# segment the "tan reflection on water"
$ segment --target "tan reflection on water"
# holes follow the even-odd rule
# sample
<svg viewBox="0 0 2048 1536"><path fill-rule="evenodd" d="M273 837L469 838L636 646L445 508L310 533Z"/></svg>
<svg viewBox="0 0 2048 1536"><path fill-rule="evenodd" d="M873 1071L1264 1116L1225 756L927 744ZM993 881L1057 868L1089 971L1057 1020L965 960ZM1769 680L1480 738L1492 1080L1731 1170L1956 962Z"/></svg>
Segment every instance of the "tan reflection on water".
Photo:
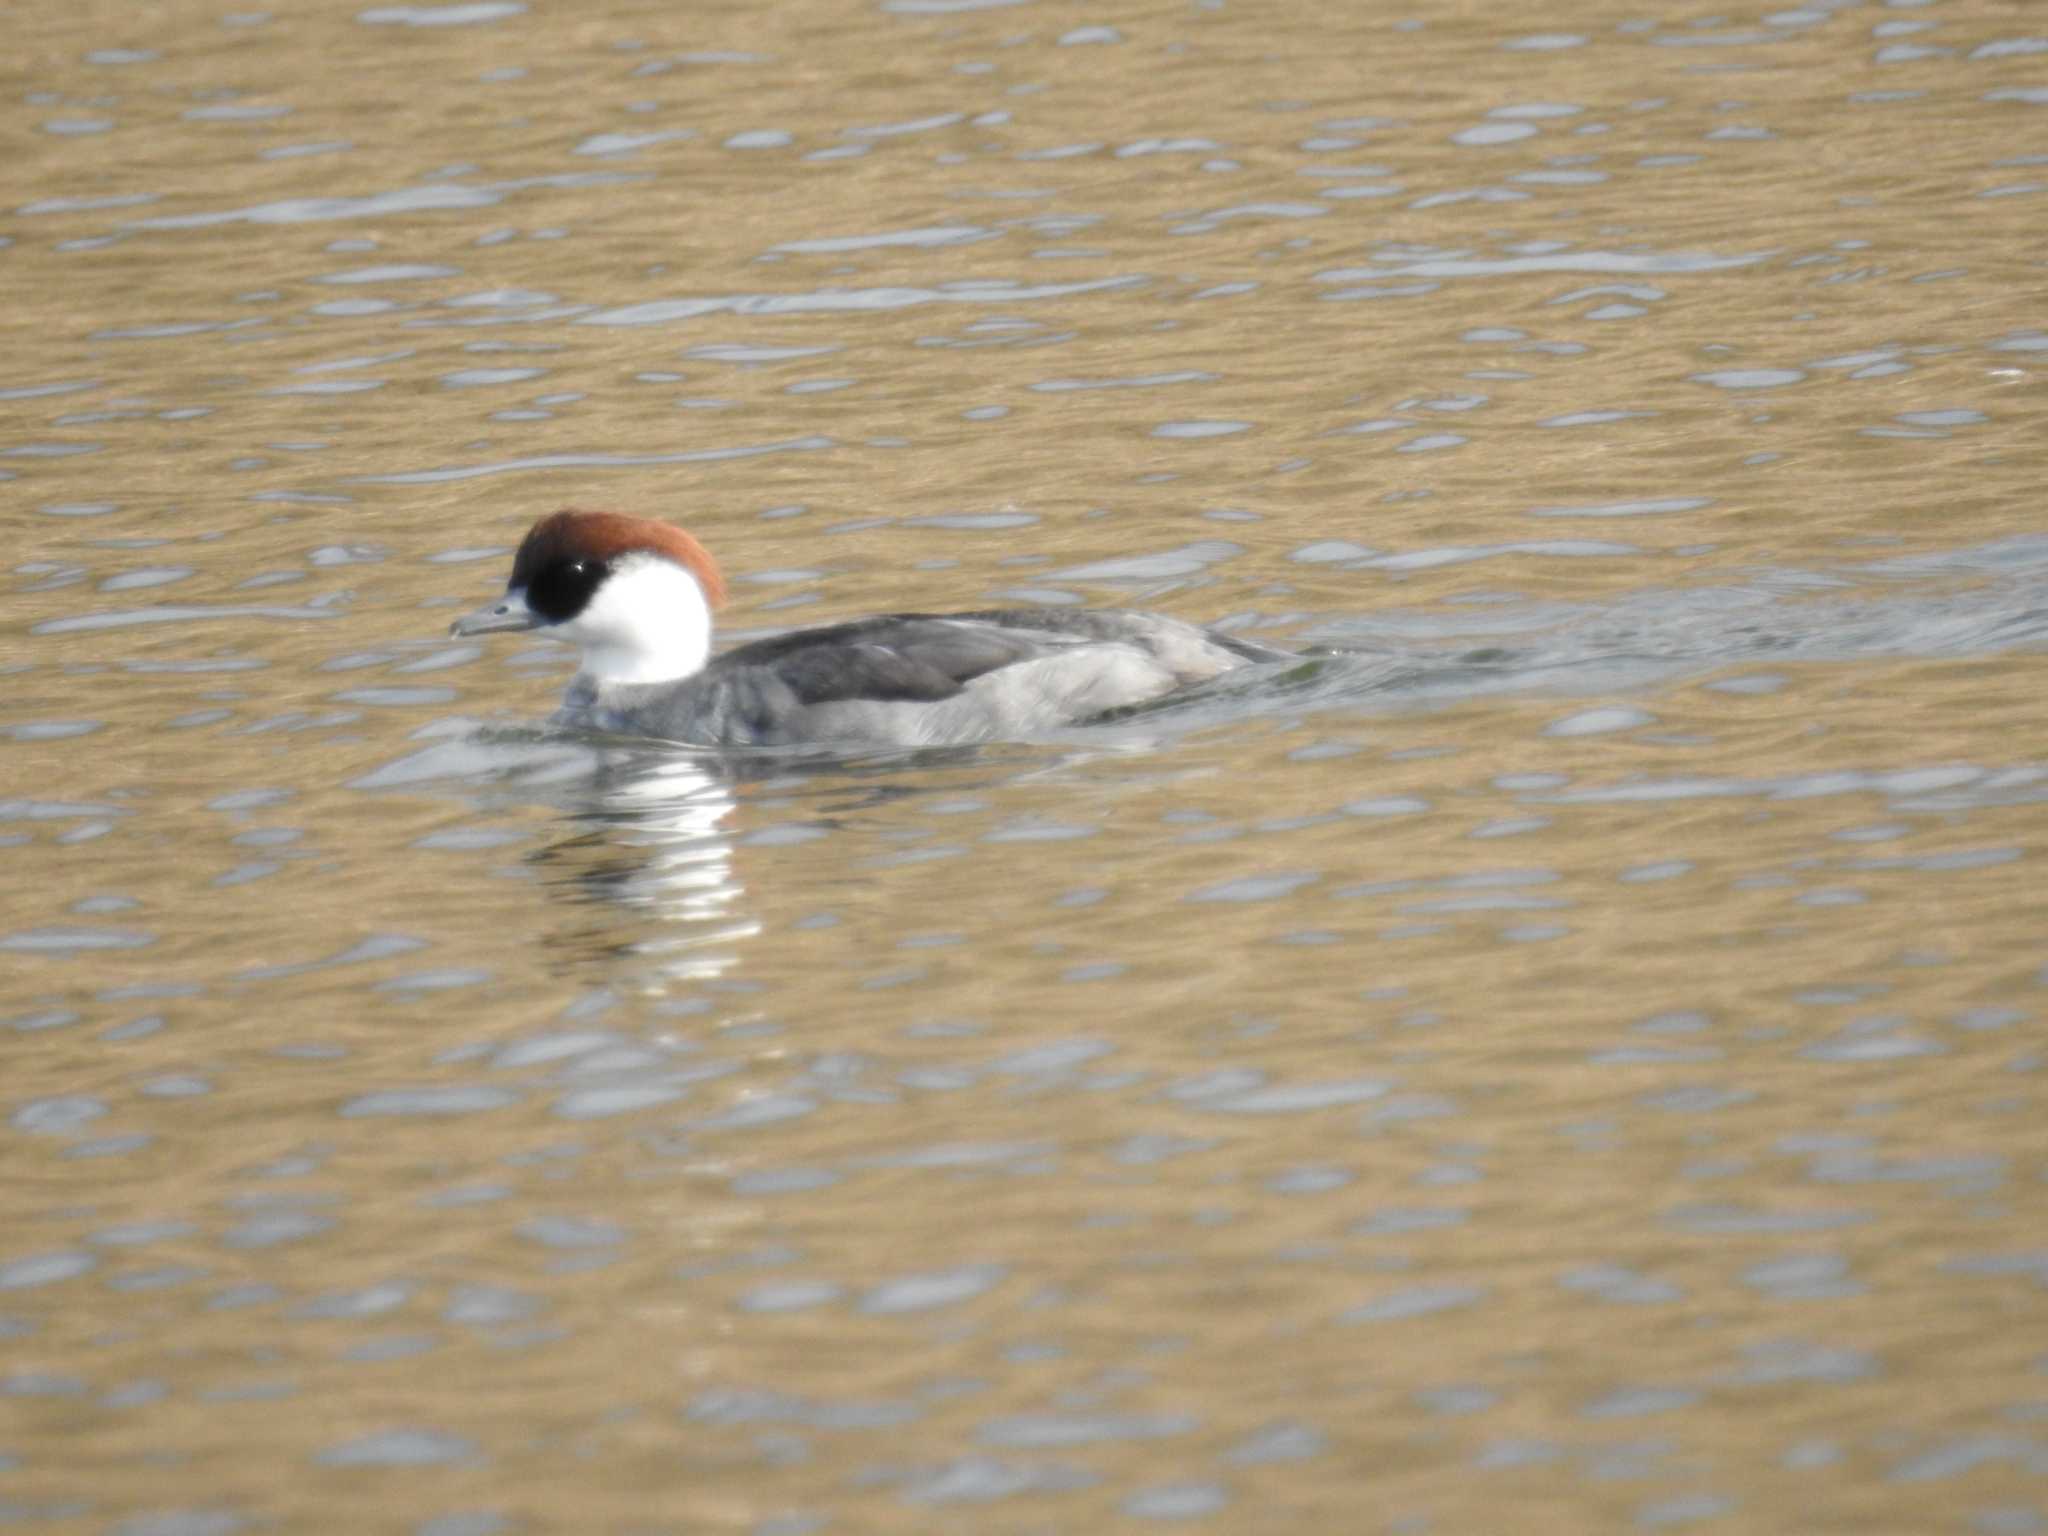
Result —
<svg viewBox="0 0 2048 1536"><path fill-rule="evenodd" d="M2000 560L1910 568L2038 531L2040 50L2030 9L1985 3L1661 17L1589 0L1561 8L851 4L408 13L351 2L250 15L20 6L2 283L16 324L0 390L11 565L0 1008L11 1042L0 1230L0 1506L33 1529L666 1530L1092 1530L1122 1522L1340 1529L2039 1529L2043 1386L2039 622ZM628 755L598 772L513 728L478 745L462 719L531 720L562 679L558 658L444 646L445 618L502 578L500 551L535 512L573 497L687 518L740 577L733 628L1046 594L1261 620L1276 637L1371 619L1381 648L1483 650L1486 616L1549 605L1584 622L1765 589L1750 648L1737 613L1682 664L1588 696L1578 676L1311 703L1104 742L710 784Z"/></svg>

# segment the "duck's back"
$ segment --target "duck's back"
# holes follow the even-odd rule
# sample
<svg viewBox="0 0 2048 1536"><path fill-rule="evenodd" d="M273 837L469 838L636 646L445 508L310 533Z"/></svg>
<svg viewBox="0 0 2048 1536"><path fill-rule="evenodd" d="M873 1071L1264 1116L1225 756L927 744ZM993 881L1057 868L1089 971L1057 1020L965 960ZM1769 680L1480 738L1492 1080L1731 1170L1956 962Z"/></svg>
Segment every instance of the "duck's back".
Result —
<svg viewBox="0 0 2048 1536"><path fill-rule="evenodd" d="M1120 610L1028 609L943 615L898 614L770 637L725 652L688 680L667 684L610 686L568 699L564 715L572 723L709 745L772 745L815 742L893 746L936 745L1024 737L1150 700L1253 662L1290 660L1287 653L1155 615Z"/></svg>

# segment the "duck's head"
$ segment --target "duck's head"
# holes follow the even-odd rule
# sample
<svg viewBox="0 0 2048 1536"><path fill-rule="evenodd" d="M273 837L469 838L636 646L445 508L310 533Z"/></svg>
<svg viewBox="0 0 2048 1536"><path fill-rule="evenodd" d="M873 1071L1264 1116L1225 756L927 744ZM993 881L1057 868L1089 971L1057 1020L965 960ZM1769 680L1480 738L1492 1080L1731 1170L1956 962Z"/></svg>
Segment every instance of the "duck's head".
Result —
<svg viewBox="0 0 2048 1536"><path fill-rule="evenodd" d="M654 683L682 678L699 670L709 657L713 610L724 600L724 582L712 557L691 535L664 522L610 512L569 509L547 515L535 523L519 545L504 596L453 623L451 635L470 636L502 631L532 630L581 648L581 673L600 683Z"/></svg>

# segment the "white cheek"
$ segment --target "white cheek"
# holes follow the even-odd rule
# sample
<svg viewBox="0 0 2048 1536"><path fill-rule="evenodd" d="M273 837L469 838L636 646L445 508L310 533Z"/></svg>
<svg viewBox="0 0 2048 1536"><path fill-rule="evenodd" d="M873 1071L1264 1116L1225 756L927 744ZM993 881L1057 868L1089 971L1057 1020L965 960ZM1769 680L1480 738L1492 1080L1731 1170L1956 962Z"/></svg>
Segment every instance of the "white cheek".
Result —
<svg viewBox="0 0 2048 1536"><path fill-rule="evenodd" d="M576 619L554 627L553 635L583 647L582 671L596 680L635 683L663 681L686 676L700 669L708 658L711 632L710 610L700 585L690 573L666 559L628 561L616 568Z"/></svg>

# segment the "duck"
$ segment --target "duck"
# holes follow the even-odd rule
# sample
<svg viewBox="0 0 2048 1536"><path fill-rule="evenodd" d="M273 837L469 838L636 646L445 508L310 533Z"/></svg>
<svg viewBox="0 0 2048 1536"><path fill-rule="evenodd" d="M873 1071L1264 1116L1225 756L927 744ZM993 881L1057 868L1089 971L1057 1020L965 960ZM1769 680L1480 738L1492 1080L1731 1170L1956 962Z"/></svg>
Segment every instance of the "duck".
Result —
<svg viewBox="0 0 2048 1536"><path fill-rule="evenodd" d="M552 723L562 727L710 747L916 748L1027 740L1163 699L1241 668L1298 661L1295 654L1211 628L1137 610L1052 607L892 613L774 634L713 654L713 615L726 599L725 581L711 553L692 535L667 521L612 511L568 508L538 518L519 544L503 596L452 623L455 638L525 630L578 647L581 659Z"/></svg>

